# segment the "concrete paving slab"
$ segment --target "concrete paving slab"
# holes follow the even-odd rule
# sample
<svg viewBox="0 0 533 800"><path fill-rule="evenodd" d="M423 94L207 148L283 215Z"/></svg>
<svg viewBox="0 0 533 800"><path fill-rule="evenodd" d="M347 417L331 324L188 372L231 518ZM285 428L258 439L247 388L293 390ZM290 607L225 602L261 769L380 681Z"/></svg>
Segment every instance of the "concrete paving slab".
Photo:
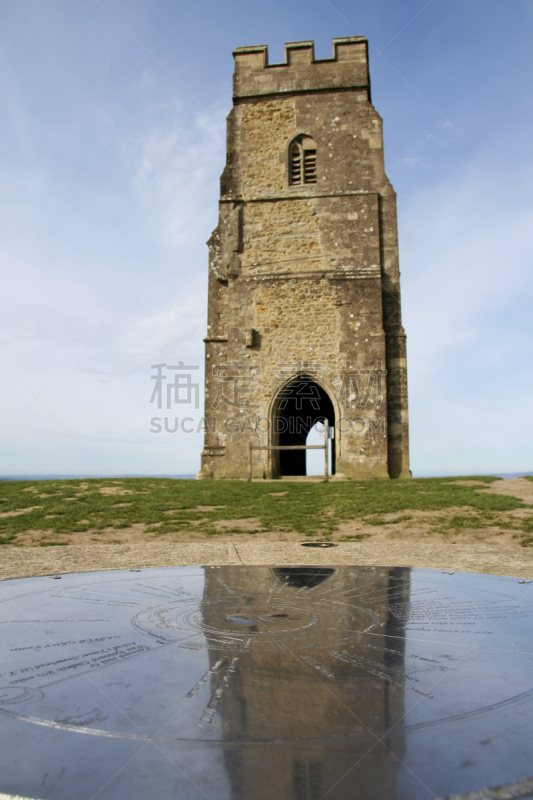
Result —
<svg viewBox="0 0 533 800"><path fill-rule="evenodd" d="M301 543L287 542L255 542L237 540L229 543L210 542L206 543L172 544L155 543L128 545L98 545L54 547L5 547L1 549L0 579L62 573L173 566L244 564L255 565L365 565L384 566L388 565L443 569L533 578L533 548L505 548L497 545L475 544L461 545L382 542L372 544L364 542L342 543L327 549L304 547Z"/></svg>

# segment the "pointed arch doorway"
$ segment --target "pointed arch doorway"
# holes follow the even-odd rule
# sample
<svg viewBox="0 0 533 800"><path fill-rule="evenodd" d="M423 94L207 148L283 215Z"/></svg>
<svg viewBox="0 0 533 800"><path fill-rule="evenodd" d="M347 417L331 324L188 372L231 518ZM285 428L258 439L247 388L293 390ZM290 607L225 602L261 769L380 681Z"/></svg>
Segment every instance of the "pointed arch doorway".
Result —
<svg viewBox="0 0 533 800"><path fill-rule="evenodd" d="M280 389L272 408L272 444L280 446L305 445L309 433L316 423L328 420L330 431L335 429L335 412L333 404L326 390L309 376L304 374L293 379ZM281 450L272 452L272 473L274 477L303 476L307 475L305 450ZM331 463L330 474L335 474L335 440L333 440L331 450Z"/></svg>

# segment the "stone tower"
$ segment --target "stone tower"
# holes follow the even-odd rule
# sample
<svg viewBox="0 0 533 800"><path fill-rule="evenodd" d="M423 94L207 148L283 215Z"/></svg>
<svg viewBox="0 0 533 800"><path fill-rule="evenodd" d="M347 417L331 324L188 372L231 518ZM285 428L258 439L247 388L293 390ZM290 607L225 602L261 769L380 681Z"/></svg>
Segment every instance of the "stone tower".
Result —
<svg viewBox="0 0 533 800"><path fill-rule="evenodd" d="M223 759L235 798L310 800L325 797L329 800L364 797L395 798L405 747L406 680L405 623L399 618L398 605L410 600L410 569L405 567L341 572L326 568L288 567L282 568L225 566L223 587L217 568L205 568L204 601L202 608L202 626L210 632L227 631L227 639L207 633L212 697L220 697L217 713L221 727ZM373 597L372 613L377 617L372 633L349 636L349 630L364 630L370 623L367 607L353 598ZM371 747L363 731L387 731L386 746ZM215 668L224 661L233 671L227 680ZM307 616L307 609L320 610L315 626ZM349 609L347 618L330 610L334 607ZM312 674L318 667L329 686ZM269 742L259 751L253 744ZM275 610L286 612L276 619Z"/></svg>
<svg viewBox="0 0 533 800"><path fill-rule="evenodd" d="M401 316L395 193L384 171L382 120L371 104L367 41L363 36L333 40L333 58L315 60L313 41L286 44L284 64L268 64L267 46L241 47L235 51L233 108L228 117L226 166L221 178L219 223L209 241L208 334L206 338L206 430L200 478L246 478L251 446L302 445L315 422L327 419L334 435L331 445L331 469L338 478L409 477L406 345ZM253 450L253 478L305 475L306 450L263 450Z"/></svg>

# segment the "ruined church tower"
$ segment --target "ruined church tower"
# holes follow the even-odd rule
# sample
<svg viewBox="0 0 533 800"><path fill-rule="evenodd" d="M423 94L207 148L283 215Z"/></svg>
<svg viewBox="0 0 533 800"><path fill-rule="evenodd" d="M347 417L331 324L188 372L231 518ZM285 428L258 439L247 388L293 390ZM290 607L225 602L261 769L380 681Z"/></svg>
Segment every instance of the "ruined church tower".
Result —
<svg viewBox="0 0 533 800"><path fill-rule="evenodd" d="M315 60L313 41L286 44L284 64L268 64L267 46L241 47L235 51L233 106L227 121L227 163L221 178L219 223L209 241L208 333L206 338L205 437L200 478L247 478L251 445L265 447L304 445L309 431L318 420L328 420L332 434L330 470L339 478L409 478L406 343L401 317L395 193L384 171L382 120L371 103L367 41L363 36L333 40L333 58ZM252 450L253 478L306 475L306 450Z"/></svg>

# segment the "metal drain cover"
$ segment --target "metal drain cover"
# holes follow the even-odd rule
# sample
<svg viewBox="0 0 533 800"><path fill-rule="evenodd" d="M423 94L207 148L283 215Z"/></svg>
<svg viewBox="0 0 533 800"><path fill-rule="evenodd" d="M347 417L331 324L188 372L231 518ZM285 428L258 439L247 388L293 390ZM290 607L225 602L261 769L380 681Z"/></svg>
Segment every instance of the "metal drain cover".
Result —
<svg viewBox="0 0 533 800"><path fill-rule="evenodd" d="M302 545L308 547L325 548L333 547L337 546L335 543L329 542L303 542Z"/></svg>

